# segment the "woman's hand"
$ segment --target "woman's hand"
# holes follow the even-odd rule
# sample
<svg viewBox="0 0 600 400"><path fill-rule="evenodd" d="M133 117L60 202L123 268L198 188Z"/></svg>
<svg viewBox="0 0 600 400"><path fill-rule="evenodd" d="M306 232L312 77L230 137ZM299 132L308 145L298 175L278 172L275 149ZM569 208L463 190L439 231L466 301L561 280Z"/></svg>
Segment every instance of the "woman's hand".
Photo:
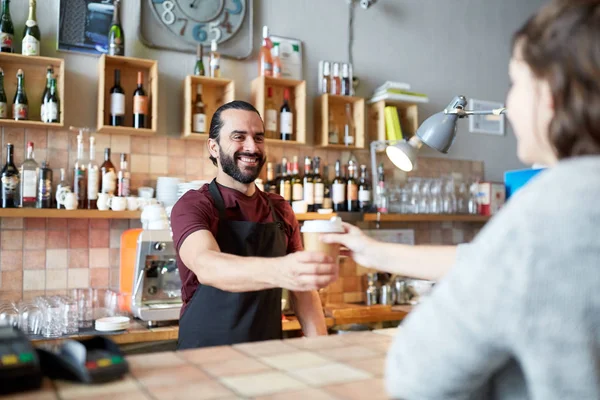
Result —
<svg viewBox="0 0 600 400"><path fill-rule="evenodd" d="M354 261L362 266L370 268L375 268L379 267L375 257L379 243L366 235L359 228L347 223L343 223L344 233L333 233L321 235L321 241L325 243L338 243L347 248L347 250L343 250L341 254L350 256Z"/></svg>

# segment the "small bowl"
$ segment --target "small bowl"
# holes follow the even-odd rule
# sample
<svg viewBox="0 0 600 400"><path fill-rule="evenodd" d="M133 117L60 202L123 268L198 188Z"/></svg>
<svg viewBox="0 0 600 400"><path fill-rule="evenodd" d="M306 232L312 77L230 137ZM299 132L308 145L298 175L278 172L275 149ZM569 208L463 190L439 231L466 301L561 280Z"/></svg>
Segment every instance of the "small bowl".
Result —
<svg viewBox="0 0 600 400"><path fill-rule="evenodd" d="M317 212L320 214L330 214L334 211L333 210L329 208L327 209L319 209Z"/></svg>
<svg viewBox="0 0 600 400"><path fill-rule="evenodd" d="M292 208L295 214L302 214L307 213L308 207L307 203L303 200L299 200L297 201L293 201L292 204Z"/></svg>

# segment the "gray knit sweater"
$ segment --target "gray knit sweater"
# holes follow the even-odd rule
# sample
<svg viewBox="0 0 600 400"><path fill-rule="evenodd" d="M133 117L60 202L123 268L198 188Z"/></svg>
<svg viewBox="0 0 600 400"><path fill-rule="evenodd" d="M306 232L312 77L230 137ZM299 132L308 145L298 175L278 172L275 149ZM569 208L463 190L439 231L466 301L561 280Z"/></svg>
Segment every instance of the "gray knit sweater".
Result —
<svg viewBox="0 0 600 400"><path fill-rule="evenodd" d="M577 157L541 173L515 195L501 211L484 228L471 244L459 246L456 264L429 297L402 323L388 356L386 371L386 386L391 397L402 399L502 399L571 400L600 399L600 157Z"/></svg>

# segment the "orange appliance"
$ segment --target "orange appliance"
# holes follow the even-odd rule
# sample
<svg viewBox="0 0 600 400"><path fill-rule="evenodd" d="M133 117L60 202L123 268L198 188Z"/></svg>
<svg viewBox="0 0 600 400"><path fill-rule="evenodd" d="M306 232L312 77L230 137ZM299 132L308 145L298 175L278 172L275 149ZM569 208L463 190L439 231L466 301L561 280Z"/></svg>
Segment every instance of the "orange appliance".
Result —
<svg viewBox="0 0 600 400"><path fill-rule="evenodd" d="M125 309L131 312L131 296L133 288L133 283L136 265L137 247L138 238L143 230L141 229L130 229L123 232L121 236L120 247L120 291L125 299Z"/></svg>

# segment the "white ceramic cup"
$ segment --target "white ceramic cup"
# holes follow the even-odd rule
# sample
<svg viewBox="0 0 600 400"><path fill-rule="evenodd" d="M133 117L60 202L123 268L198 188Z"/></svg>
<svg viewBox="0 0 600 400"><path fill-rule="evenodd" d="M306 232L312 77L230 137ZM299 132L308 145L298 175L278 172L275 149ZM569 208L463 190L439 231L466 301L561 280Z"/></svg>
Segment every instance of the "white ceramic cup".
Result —
<svg viewBox="0 0 600 400"><path fill-rule="evenodd" d="M302 214L307 213L308 206L306 202L303 200L299 200L297 201L293 201L292 204L292 208L295 214Z"/></svg>
<svg viewBox="0 0 600 400"><path fill-rule="evenodd" d="M98 196L97 202L97 206L98 210L104 211L109 210L109 202L111 197L112 196L106 193L99 193Z"/></svg>
<svg viewBox="0 0 600 400"><path fill-rule="evenodd" d="M64 195L64 199L62 203L68 211L69 210L73 210L77 209L78 203L75 193L70 192L72 193L67 193Z"/></svg>
<svg viewBox="0 0 600 400"><path fill-rule="evenodd" d="M140 198L149 199L153 198L154 194L154 189L151 187L141 187L139 188L138 189L138 195Z"/></svg>
<svg viewBox="0 0 600 400"><path fill-rule="evenodd" d="M132 196L130 196L126 198L127 200L127 209L131 211L139 210L138 209L140 204L139 203L138 197Z"/></svg>
<svg viewBox="0 0 600 400"><path fill-rule="evenodd" d="M123 211L127 209L127 198L123 197L111 197L108 203L110 208L114 211Z"/></svg>

